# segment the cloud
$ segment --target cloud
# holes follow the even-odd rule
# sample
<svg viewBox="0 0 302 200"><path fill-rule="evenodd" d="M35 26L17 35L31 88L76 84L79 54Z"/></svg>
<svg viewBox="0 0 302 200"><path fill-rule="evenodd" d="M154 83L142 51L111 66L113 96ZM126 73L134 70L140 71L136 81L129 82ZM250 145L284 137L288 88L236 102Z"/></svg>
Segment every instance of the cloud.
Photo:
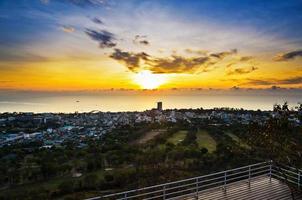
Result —
<svg viewBox="0 0 302 200"><path fill-rule="evenodd" d="M151 61L151 65L150 70L155 73L193 73L203 66L204 66L204 70L206 70L208 64L210 64L210 58L208 57L194 57L188 58L180 56L173 55L172 57L168 58L157 58Z"/></svg>
<svg viewBox="0 0 302 200"><path fill-rule="evenodd" d="M252 60L254 58L251 56L243 56L239 58L239 62L240 61L244 62Z"/></svg>
<svg viewBox="0 0 302 200"><path fill-rule="evenodd" d="M66 32L67 33L73 33L75 30L75 28L71 26L68 26L64 25L60 27L62 31Z"/></svg>
<svg viewBox="0 0 302 200"><path fill-rule="evenodd" d="M243 84L245 85L254 85L258 86L271 85L291 85L302 84L302 76L295 76L297 77L292 77L284 79L268 79L264 80L260 79L247 79L247 82Z"/></svg>
<svg viewBox="0 0 302 200"><path fill-rule="evenodd" d="M107 4L108 2L108 0L64 0L67 2L80 6L103 6Z"/></svg>
<svg viewBox="0 0 302 200"><path fill-rule="evenodd" d="M247 82L242 85L251 85L262 86L275 84L275 81L270 80L254 79L247 79Z"/></svg>
<svg viewBox="0 0 302 200"><path fill-rule="evenodd" d="M46 5L50 3L51 1L62 2L70 3L77 6L83 7L92 6L96 6L101 7L99 6L109 7L110 3L110 0L40 0L41 3Z"/></svg>
<svg viewBox="0 0 302 200"><path fill-rule="evenodd" d="M136 35L134 39L133 38L133 43L137 44L148 45L151 43L147 40L147 36L143 35Z"/></svg>
<svg viewBox="0 0 302 200"><path fill-rule="evenodd" d="M104 25L104 22L100 19L96 17L95 16L92 20L93 22L97 24Z"/></svg>
<svg viewBox="0 0 302 200"><path fill-rule="evenodd" d="M282 88L281 87L275 85L271 86L272 91L273 90L277 90Z"/></svg>
<svg viewBox="0 0 302 200"><path fill-rule="evenodd" d="M41 3L47 5L49 2L49 0L40 0Z"/></svg>
<svg viewBox="0 0 302 200"><path fill-rule="evenodd" d="M275 56L274 59L276 61L286 61L291 60L297 57L302 57L302 50L298 50L294 51L286 53L282 53Z"/></svg>
<svg viewBox="0 0 302 200"><path fill-rule="evenodd" d="M258 69L257 67L251 66L253 67L245 68L238 68L230 70L227 72L227 75L236 75L247 74L252 72Z"/></svg>
<svg viewBox="0 0 302 200"><path fill-rule="evenodd" d="M230 89L233 90L240 90L240 87L236 86L234 86Z"/></svg>
<svg viewBox="0 0 302 200"><path fill-rule="evenodd" d="M284 79L279 81L279 83L284 84L302 84L302 77L291 77L293 78Z"/></svg>
<svg viewBox="0 0 302 200"><path fill-rule="evenodd" d="M85 33L93 40L98 42L101 49L102 48L111 48L117 45L116 44L114 41L116 40L116 39L114 34L105 30L98 31L90 29L86 29Z"/></svg>
<svg viewBox="0 0 302 200"><path fill-rule="evenodd" d="M185 49L185 52L191 54L203 55L207 55L208 51L204 50L199 50L189 49Z"/></svg>
<svg viewBox="0 0 302 200"><path fill-rule="evenodd" d="M218 59L222 59L226 57L227 56L237 54L237 49L232 49L234 50L222 52L209 54L211 55L210 56Z"/></svg>
<svg viewBox="0 0 302 200"><path fill-rule="evenodd" d="M15 51L4 51L0 50L0 59L3 63L4 61L7 62L41 62L48 61L48 58L46 57L35 54L29 52L25 52L19 53Z"/></svg>
<svg viewBox="0 0 302 200"><path fill-rule="evenodd" d="M237 53L236 49L233 50L209 54L203 50L203 52L198 52L201 56L186 57L182 56L172 55L171 57L165 58L153 58L150 63L150 70L155 73L186 73L207 72L211 71L215 68L215 64L223 60L226 56L231 56ZM197 53L197 52L190 50L188 51L191 52Z"/></svg>
<svg viewBox="0 0 302 200"><path fill-rule="evenodd" d="M110 56L111 58L121 62L125 64L130 71L134 72L138 72L141 67L141 62L149 60L149 55L143 52L139 53L135 53L123 51L119 49L114 49L114 51Z"/></svg>
<svg viewBox="0 0 302 200"><path fill-rule="evenodd" d="M116 60L123 62L130 71L137 72L140 70L147 69L155 73L186 73L207 72L212 70L215 68L215 64L222 60L227 56L232 55L238 52L233 50L224 52L216 53L213 57L213 54L200 56L186 57L178 55L173 55L169 57L154 57L147 54L143 52L140 53L126 52L119 49L115 49L115 52L110 55L110 57Z"/></svg>

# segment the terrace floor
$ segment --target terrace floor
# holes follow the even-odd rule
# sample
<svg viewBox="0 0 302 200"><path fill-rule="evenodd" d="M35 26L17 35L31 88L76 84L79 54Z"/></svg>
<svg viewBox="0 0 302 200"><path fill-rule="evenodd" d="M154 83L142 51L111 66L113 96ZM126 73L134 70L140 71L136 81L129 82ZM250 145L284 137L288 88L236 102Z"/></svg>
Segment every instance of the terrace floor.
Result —
<svg viewBox="0 0 302 200"><path fill-rule="evenodd" d="M250 188L246 181L236 182L232 184L227 186L226 192L221 188L213 188L205 191L199 192L199 196L198 199L203 200L246 200L244 199L253 200L283 200L292 199L290 188L285 184L278 180L273 178L269 182L269 177L265 176L260 177L252 178ZM302 200L302 193L297 193L297 191L294 195L294 200ZM196 199L191 197L192 198L183 198L186 199Z"/></svg>

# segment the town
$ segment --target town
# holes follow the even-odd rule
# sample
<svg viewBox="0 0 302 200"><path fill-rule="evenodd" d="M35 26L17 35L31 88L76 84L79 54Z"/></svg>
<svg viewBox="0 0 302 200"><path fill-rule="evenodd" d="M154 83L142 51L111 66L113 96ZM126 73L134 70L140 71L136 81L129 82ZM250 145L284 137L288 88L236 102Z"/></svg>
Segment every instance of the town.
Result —
<svg viewBox="0 0 302 200"><path fill-rule="evenodd" d="M277 113L273 111L251 111L240 109L219 108L206 110L202 109L184 109L162 110L162 102L158 102L156 108L142 112L105 112L95 111L84 113L44 113L40 114L30 113L4 113L0 114L0 147L17 143L25 143L33 141L41 141L41 148L50 148L54 146L58 147L62 146L62 142L71 141L78 143L78 147L85 146L85 138L94 138L99 139L106 134L109 133L115 129L125 125L134 126L139 123L176 123L179 121L185 121L190 124L199 123L203 121L208 121L213 125L217 126L221 125L242 124L248 124L252 122L263 123L272 116L277 117ZM299 118L300 113L293 112L289 117L290 121L297 126L301 125Z"/></svg>

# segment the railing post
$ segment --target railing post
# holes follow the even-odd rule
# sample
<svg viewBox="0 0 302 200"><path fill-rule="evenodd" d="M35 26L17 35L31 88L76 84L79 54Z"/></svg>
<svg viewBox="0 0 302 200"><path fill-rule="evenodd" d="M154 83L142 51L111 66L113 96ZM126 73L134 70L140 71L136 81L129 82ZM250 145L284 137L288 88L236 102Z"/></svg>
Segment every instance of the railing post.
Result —
<svg viewBox="0 0 302 200"><path fill-rule="evenodd" d="M248 174L249 172L248 179L248 185L250 188L251 182L251 166L249 166Z"/></svg>
<svg viewBox="0 0 302 200"><path fill-rule="evenodd" d="M300 188L301 186L301 182L300 184L301 180L301 173L299 169L298 174L298 189L302 189Z"/></svg>
<svg viewBox="0 0 302 200"><path fill-rule="evenodd" d="M166 186L164 184L163 189L163 200L167 199L166 198Z"/></svg>
<svg viewBox="0 0 302 200"><path fill-rule="evenodd" d="M124 200L127 200L127 193L125 193L124 196Z"/></svg>
<svg viewBox="0 0 302 200"><path fill-rule="evenodd" d="M269 170L269 180L271 183L272 173L272 161L270 161Z"/></svg>
<svg viewBox="0 0 302 200"><path fill-rule="evenodd" d="M225 171L224 174L224 187L223 188L225 193L226 191L227 177L227 171Z"/></svg>
<svg viewBox="0 0 302 200"><path fill-rule="evenodd" d="M198 178L196 178L196 199L198 200L198 196L199 190L198 186L199 182L198 183Z"/></svg>

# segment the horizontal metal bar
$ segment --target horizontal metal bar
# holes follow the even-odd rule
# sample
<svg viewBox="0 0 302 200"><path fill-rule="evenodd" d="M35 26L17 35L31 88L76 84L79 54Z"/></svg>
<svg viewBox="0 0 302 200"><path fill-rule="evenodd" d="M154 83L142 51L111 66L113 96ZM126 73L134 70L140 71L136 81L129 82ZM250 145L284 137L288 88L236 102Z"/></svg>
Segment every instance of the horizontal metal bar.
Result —
<svg viewBox="0 0 302 200"><path fill-rule="evenodd" d="M172 192L170 193L166 193L166 196L179 193L184 192L191 190L197 189L195 188L197 187L193 187L188 189Z"/></svg>
<svg viewBox="0 0 302 200"><path fill-rule="evenodd" d="M249 178L247 177L250 175L246 174L248 175L244 175L240 176L227 179L226 181L230 181L239 179L245 177Z"/></svg>
<svg viewBox="0 0 302 200"><path fill-rule="evenodd" d="M282 168L279 168L280 169L283 171L296 175L298 175L298 173ZM278 169L277 167L278 172L279 170Z"/></svg>
<svg viewBox="0 0 302 200"><path fill-rule="evenodd" d="M298 180L298 177L290 176L292 175L285 174L286 178L290 178L293 179ZM277 175L279 175L285 178L283 174L279 172L273 172ZM297 176L298 176L298 175L297 174Z"/></svg>
<svg viewBox="0 0 302 200"><path fill-rule="evenodd" d="M272 175L284 180L285 180L285 178L275 174L272 174ZM298 184L298 182L290 181L292 180L287 180L287 181L292 183L296 185Z"/></svg>
<svg viewBox="0 0 302 200"><path fill-rule="evenodd" d="M220 181L208 184L199 186L198 188L201 188L209 186L216 184L219 184L224 183L224 179L223 181Z"/></svg>
<svg viewBox="0 0 302 200"><path fill-rule="evenodd" d="M169 188L171 187L164 189L167 191L179 188L186 187L192 185L196 186L197 182L193 182L195 183L185 184L187 185L181 185L173 187Z"/></svg>

